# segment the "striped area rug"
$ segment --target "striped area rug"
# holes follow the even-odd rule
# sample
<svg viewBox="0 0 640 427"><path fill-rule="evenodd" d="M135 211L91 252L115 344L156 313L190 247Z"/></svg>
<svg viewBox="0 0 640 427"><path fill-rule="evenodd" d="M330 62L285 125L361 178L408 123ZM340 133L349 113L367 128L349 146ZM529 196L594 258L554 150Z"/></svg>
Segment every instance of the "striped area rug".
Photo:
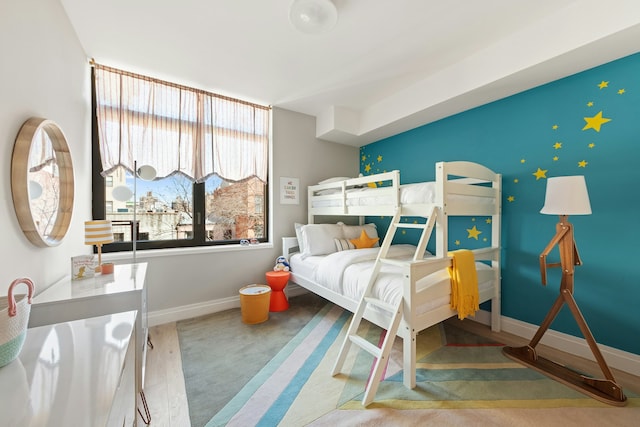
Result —
<svg viewBox="0 0 640 427"><path fill-rule="evenodd" d="M333 378L331 371L352 314L329 303L220 411L210 420L207 426L228 426L381 425L415 425L434 421L442 425L517 425L575 425L600 419L608 425L624 425L640 417L640 399L632 396L625 408L612 407L599 402L506 358L501 352L502 345L445 323L433 326L420 334L417 341L418 372L416 389L408 390L402 383L402 341L397 339L388 365L374 402L365 409L361 405L364 389L372 368L373 357L352 345L341 374ZM359 333L374 342L379 341L382 330L364 321Z"/></svg>

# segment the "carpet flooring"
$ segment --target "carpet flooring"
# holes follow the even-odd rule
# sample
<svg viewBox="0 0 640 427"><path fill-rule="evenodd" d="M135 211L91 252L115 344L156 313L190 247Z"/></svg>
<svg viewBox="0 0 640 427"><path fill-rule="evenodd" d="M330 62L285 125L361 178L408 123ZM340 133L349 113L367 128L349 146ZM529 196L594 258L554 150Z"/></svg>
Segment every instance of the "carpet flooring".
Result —
<svg viewBox="0 0 640 427"><path fill-rule="evenodd" d="M309 322L327 302L314 294L304 294L290 299L290 308L286 311L269 313L269 321L253 325L242 324L240 308L225 311L177 322L177 328L192 427L204 426L217 413Z"/></svg>
<svg viewBox="0 0 640 427"><path fill-rule="evenodd" d="M312 295L292 298L290 311L271 314L271 320L261 325L241 325L239 313L219 313L206 318L208 326L201 329L202 318L179 323L178 328L192 426L248 426L423 425L428 422L437 425L598 425L632 425L640 416L640 399L632 395L626 408L618 408L603 404L506 358L501 351L502 345L444 322L422 332L417 339L417 387L411 391L402 385L401 340L396 340L385 375L374 402L365 409L360 402L371 370L372 356L352 346L341 374L333 377L330 373L350 318L349 313ZM364 321L359 334L376 343L382 330Z"/></svg>

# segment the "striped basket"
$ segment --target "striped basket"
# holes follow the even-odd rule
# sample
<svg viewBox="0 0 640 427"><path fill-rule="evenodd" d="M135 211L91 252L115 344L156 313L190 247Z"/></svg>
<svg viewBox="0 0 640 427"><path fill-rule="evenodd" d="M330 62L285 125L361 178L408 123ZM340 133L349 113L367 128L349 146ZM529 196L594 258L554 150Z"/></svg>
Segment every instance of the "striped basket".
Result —
<svg viewBox="0 0 640 427"><path fill-rule="evenodd" d="M7 298L6 302L0 300L0 367L7 365L11 362L19 355L25 340L34 288L33 282L27 278L20 278L13 281L9 287ZM14 296L13 291L15 286L23 283L28 286L28 295L21 294Z"/></svg>

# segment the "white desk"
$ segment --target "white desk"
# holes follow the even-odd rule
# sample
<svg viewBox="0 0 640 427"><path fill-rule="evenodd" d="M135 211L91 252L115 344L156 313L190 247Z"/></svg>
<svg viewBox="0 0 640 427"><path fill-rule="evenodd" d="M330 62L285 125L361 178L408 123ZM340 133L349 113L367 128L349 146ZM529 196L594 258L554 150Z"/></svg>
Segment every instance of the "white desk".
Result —
<svg viewBox="0 0 640 427"><path fill-rule="evenodd" d="M28 329L23 347L17 359L0 369L0 424L4 427L76 426L80 427L131 426L136 422L136 405L133 338L136 315L135 311L120 313Z"/></svg>
<svg viewBox="0 0 640 427"><path fill-rule="evenodd" d="M133 310L139 311L136 317L135 376L136 391L141 394L143 389L148 334L147 317L147 305L146 276L147 263L114 265L114 274L106 275L99 275L95 277L81 280L71 280L70 276L64 278L34 297L29 320L29 328Z"/></svg>

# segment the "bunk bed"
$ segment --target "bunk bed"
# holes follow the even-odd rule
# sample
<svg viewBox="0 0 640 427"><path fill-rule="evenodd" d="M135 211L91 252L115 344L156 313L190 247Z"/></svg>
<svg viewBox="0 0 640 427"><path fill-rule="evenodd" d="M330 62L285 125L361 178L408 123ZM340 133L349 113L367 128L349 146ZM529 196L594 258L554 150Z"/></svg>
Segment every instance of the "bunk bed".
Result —
<svg viewBox="0 0 640 427"><path fill-rule="evenodd" d="M390 216L394 222L407 217L422 217L427 225L417 246L392 245L388 255L398 262L382 267L374 287L380 299L402 298L403 316L396 335L403 339L403 383L409 388L414 388L416 379L416 337L419 332L457 314L450 306L450 277L447 269L451 264L450 250L458 249L448 247L448 216L486 216L491 218L491 236L486 246L472 251L476 262L480 302L491 301L491 329L500 331L500 276L501 176L480 164L464 161L435 163L435 181L431 182L400 185L400 172L395 171L349 179L331 179L308 188L308 225L296 225L296 237L283 237L283 255L290 261L292 282L352 312L356 311L360 298L363 281L367 282L367 268L372 266L379 248L340 251L330 248L330 244L341 237L352 238L364 229L369 237L376 237L377 231L373 224L363 224L364 216ZM389 314L368 307L363 318L385 329L389 322ZM321 224L325 219L339 216L359 216L359 225ZM431 234L435 234L435 254L425 250ZM384 239L393 239L395 233L388 232Z"/></svg>

